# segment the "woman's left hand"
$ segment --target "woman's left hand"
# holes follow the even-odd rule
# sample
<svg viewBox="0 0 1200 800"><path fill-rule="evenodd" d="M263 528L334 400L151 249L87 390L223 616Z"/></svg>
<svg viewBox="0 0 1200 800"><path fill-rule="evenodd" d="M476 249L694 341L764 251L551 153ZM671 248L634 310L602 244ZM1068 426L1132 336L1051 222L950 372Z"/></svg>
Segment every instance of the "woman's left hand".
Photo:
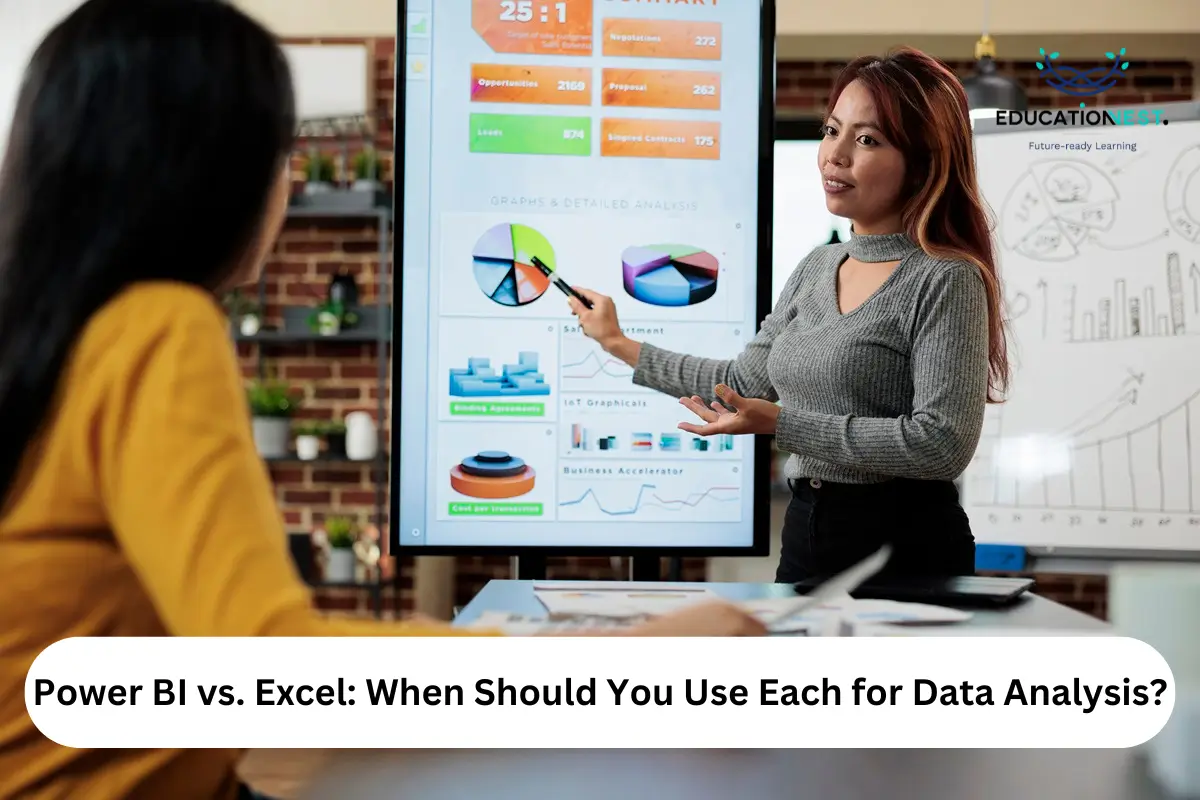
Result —
<svg viewBox="0 0 1200 800"><path fill-rule="evenodd" d="M765 400L743 398L726 385L718 385L714 391L721 402L715 401L708 408L701 397L680 398L679 402L703 420L705 424L681 423L677 426L682 430L702 436L721 434L775 434L780 409L778 405Z"/></svg>

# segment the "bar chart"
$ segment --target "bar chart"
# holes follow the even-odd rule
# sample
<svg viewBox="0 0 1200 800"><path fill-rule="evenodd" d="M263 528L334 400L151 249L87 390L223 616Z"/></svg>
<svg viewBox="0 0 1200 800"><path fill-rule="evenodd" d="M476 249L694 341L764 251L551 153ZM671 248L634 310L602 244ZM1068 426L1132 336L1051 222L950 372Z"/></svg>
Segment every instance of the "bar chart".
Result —
<svg viewBox="0 0 1200 800"><path fill-rule="evenodd" d="M1162 277L1155 281L1131 281L1121 277L1113 281L1110 291L1093 300L1082 297L1078 285L1072 284L1067 291L1067 341L1073 343L1099 342L1139 338L1178 336L1200 332L1200 267L1192 263L1185 278L1184 266L1178 253L1169 253Z"/></svg>

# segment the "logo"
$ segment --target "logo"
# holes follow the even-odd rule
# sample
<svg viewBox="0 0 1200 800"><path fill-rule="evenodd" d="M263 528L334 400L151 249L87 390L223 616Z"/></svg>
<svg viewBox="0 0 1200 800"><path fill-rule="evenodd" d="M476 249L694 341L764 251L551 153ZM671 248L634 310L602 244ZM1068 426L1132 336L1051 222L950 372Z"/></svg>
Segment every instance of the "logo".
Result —
<svg viewBox="0 0 1200 800"><path fill-rule="evenodd" d="M1060 57L1058 52L1047 53L1043 47L1038 50L1044 60L1035 62L1041 76L1046 79L1047 84L1060 92L1077 97L1090 97L1098 95L1116 86L1118 74L1128 69L1130 62L1122 60L1127 49L1121 48L1118 54L1110 52L1105 54L1111 63L1108 67L1102 66L1084 70L1064 65L1056 65L1052 63Z"/></svg>
<svg viewBox="0 0 1200 800"><path fill-rule="evenodd" d="M1035 109L1024 111L996 111L996 124L1003 126L1051 127L1056 126L1082 126L1086 127L1168 125L1163 109L1141 107L1114 109L1087 108L1087 102L1080 100L1078 109ZM1046 49L1039 48L1040 58L1034 62L1041 77L1052 89L1075 98L1094 98L1115 87L1123 75L1127 74L1131 63L1125 59L1126 49L1122 47L1116 52L1105 52L1107 62L1101 66L1081 68L1059 63L1060 53L1056 51L1047 53Z"/></svg>

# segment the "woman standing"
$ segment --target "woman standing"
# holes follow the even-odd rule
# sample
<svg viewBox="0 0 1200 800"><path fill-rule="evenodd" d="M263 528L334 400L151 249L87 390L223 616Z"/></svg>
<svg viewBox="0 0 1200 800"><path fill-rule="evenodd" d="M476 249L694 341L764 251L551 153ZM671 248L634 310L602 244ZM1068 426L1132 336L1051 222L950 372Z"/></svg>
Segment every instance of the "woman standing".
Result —
<svg viewBox="0 0 1200 800"><path fill-rule="evenodd" d="M611 299L582 288L593 309L569 299L584 331L613 356L634 367L634 383L677 396L702 422L679 427L695 434L772 434L779 448L790 454L786 469L793 496L786 515L777 581L790 582L837 573L889 542L894 548L886 573L908 575L957 575L974 573L974 539L953 482L966 468L978 443L986 402L997 400L1009 377L1000 290L984 207L977 186L967 100L959 80L942 62L906 47L883 58L865 56L848 65L835 84L825 119L817 162L830 213L853 220L852 241L818 247L798 265L756 337L735 360L718 360L669 352L624 336Z"/></svg>

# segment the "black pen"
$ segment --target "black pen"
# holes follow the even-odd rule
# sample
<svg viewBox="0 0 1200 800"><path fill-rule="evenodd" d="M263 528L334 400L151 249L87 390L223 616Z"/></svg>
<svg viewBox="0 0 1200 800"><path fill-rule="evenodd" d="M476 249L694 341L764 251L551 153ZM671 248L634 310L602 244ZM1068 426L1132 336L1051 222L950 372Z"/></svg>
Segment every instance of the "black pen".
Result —
<svg viewBox="0 0 1200 800"><path fill-rule="evenodd" d="M567 295L573 297L583 304L589 310L593 308L593 303L576 291L560 278L555 275L551 269L540 260L536 255L531 258L532 263L536 267L554 283L554 285Z"/></svg>

